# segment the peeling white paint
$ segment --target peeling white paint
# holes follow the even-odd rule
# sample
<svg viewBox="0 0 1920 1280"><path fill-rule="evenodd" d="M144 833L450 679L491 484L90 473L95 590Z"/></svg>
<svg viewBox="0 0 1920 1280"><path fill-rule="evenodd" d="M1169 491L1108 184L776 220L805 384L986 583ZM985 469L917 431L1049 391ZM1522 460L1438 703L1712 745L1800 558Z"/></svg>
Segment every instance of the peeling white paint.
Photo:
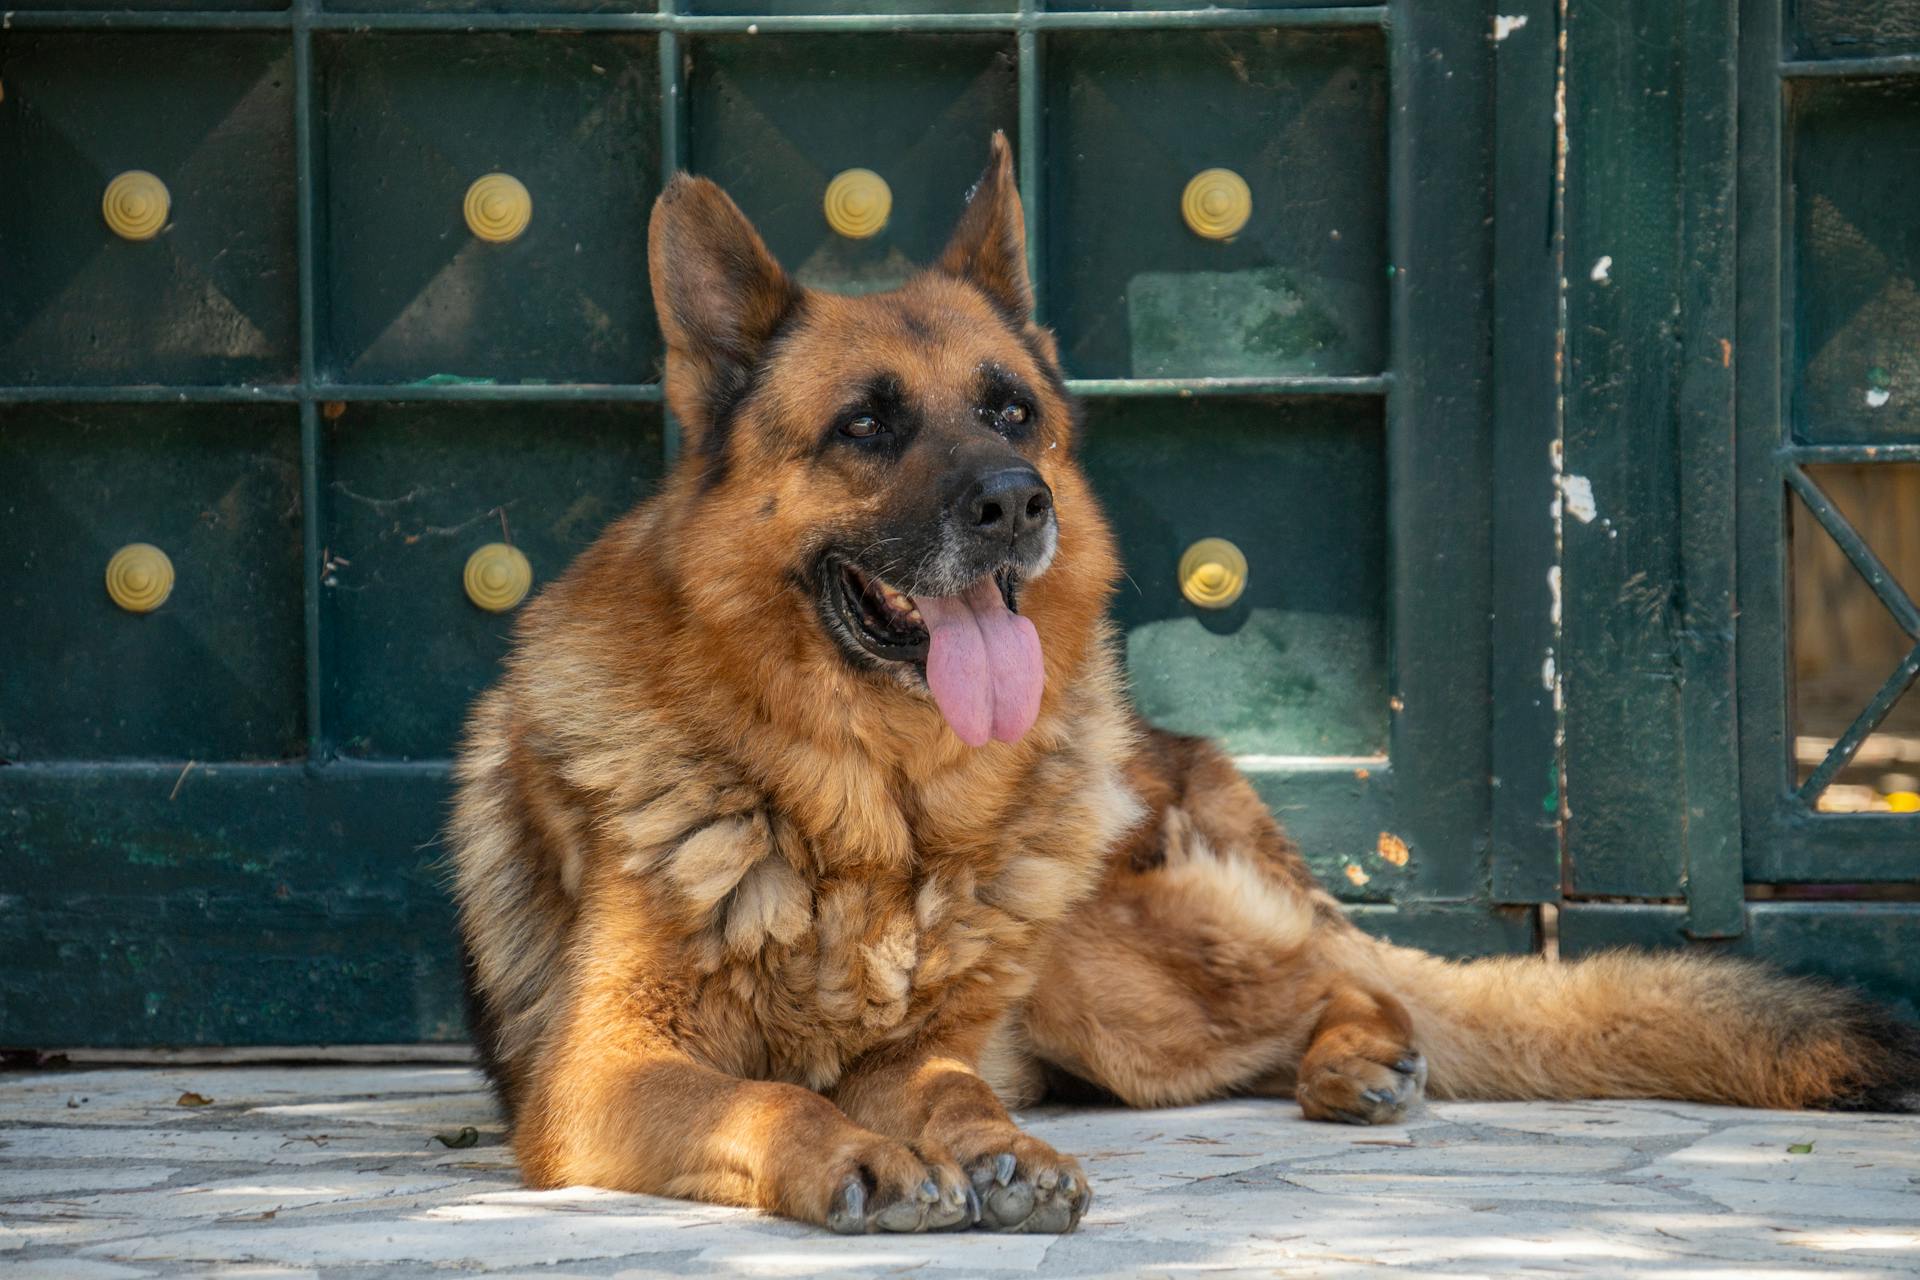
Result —
<svg viewBox="0 0 1920 1280"><path fill-rule="evenodd" d="M1597 508L1591 482L1587 477L1576 475L1563 475L1559 484L1565 498L1565 510L1583 524L1590 523L1597 517Z"/></svg>
<svg viewBox="0 0 1920 1280"><path fill-rule="evenodd" d="M1550 599L1550 621L1556 629L1561 625L1562 613L1561 568L1557 564L1549 568L1547 576Z"/></svg>
<svg viewBox="0 0 1920 1280"><path fill-rule="evenodd" d="M1877 409L1884 406L1889 402L1891 395L1890 390L1883 388L1870 388L1865 393L1864 399L1867 407Z"/></svg>
<svg viewBox="0 0 1920 1280"><path fill-rule="evenodd" d="M1597 283L1609 283L1613 260L1611 255L1603 255L1594 263L1589 275L1590 280Z"/></svg>
<svg viewBox="0 0 1920 1280"><path fill-rule="evenodd" d="M1555 656L1550 648L1543 662L1541 675L1543 689L1549 692L1555 691L1556 683L1556 667Z"/></svg>
<svg viewBox="0 0 1920 1280"><path fill-rule="evenodd" d="M1514 32L1528 25L1529 15L1521 14L1519 15L1495 15L1493 22L1493 39L1495 43L1503 42Z"/></svg>

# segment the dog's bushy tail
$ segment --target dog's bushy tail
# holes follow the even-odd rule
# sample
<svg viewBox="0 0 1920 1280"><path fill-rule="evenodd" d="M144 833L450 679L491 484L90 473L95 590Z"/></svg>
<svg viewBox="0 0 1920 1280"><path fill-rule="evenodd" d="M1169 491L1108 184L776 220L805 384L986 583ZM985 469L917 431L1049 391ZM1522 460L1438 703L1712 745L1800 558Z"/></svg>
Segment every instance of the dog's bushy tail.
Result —
<svg viewBox="0 0 1920 1280"><path fill-rule="evenodd" d="M1454 962L1407 949L1377 943L1372 964L1413 1015L1416 1041L1429 1059L1431 1096L1456 1099L1666 1098L1760 1107L1920 1111L1920 1031L1852 991L1736 959L1688 954L1609 952L1562 964L1537 956Z"/></svg>

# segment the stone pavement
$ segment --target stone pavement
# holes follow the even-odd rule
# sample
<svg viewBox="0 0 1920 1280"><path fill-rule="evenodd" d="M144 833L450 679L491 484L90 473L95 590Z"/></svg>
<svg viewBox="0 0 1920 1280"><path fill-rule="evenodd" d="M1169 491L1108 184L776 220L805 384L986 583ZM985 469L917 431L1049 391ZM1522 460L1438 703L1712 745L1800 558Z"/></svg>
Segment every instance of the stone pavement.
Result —
<svg viewBox="0 0 1920 1280"><path fill-rule="evenodd" d="M1026 1118L1034 1132L1082 1159L1097 1188L1094 1209L1073 1237L954 1235L845 1239L749 1212L590 1190L533 1193L519 1188L491 1104L470 1067L448 1065L173 1065L0 1074L0 1276L103 1280L158 1275L378 1277L441 1271L573 1276L1211 1276L1534 1275L1799 1277L1920 1274L1920 1118L1759 1112L1666 1103L1435 1104L1400 1128L1354 1129L1305 1123L1288 1103L1242 1100L1160 1112L1044 1109ZM434 1138L472 1127L474 1145L450 1150Z"/></svg>

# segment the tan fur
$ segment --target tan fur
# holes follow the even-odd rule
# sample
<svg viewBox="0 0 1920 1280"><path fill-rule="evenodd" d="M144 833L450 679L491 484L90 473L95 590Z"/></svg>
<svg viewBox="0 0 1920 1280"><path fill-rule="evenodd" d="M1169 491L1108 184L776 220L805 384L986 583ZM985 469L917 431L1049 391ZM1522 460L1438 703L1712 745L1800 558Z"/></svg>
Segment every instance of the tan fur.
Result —
<svg viewBox="0 0 1920 1280"><path fill-rule="evenodd" d="M1813 989L1726 965L1618 957L1555 970L1536 961L1457 966L1366 939L1318 887L1255 793L1211 746L1145 730L1127 709L1104 611L1117 571L1111 535L1074 458L1075 416L1058 378L1052 337L1028 323L1022 223L1004 140L940 265L892 293L854 299L798 291L717 187L678 179L656 207L650 246L671 403L686 428L686 453L659 495L616 524L521 614L507 671L470 718L449 834L478 1038L514 1124L514 1150L531 1185L585 1183L750 1205L847 1230L986 1225L1069 1230L1087 1204L1076 1162L1019 1132L1003 1108L1071 1075L1140 1105L1285 1089L1321 1119L1390 1119L1414 1099L1430 1059L1435 1089L1449 1096L1661 1095L1801 1106L1875 1084L1879 1049L1814 1005ZM955 441L966 440L965 396L988 364L1033 387L1039 427L1020 447L1053 491L1059 550L1019 600L1042 639L1046 687L1037 722L1019 741L966 748L913 680L852 663L822 625L806 576L824 550L932 482L911 453L888 469L832 453L819 424L859 378L885 373Z"/></svg>

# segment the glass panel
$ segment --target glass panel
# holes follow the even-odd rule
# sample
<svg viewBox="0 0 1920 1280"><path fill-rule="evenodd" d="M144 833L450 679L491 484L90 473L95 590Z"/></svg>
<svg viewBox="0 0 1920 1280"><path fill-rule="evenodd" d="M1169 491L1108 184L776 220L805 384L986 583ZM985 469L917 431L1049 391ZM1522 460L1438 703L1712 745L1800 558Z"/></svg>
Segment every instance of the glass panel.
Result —
<svg viewBox="0 0 1920 1280"><path fill-rule="evenodd" d="M1850 83L1803 82L1792 85L1792 154L1796 325L1794 429L1801 438L1817 442L1877 442L1920 439L1920 248L1910 176L1920 152L1920 84L1907 79Z"/></svg>
<svg viewBox="0 0 1920 1280"><path fill-rule="evenodd" d="M662 452L658 406L435 405L350 404L328 407L326 428L325 564L321 590L328 730L341 754L359 757L431 758L449 755L469 704L495 676L512 628L513 612L485 612L464 590L466 560L484 545L507 541L531 564L533 593L557 576L609 523L646 495L658 477Z"/></svg>
<svg viewBox="0 0 1920 1280"><path fill-rule="evenodd" d="M691 161L688 167L719 182L754 223L775 255L804 285L861 293L895 286L939 253L986 161L992 131L1017 132L1018 90L1013 37L1006 35L833 35L705 39L693 43L690 61ZM837 232L825 212L829 183L853 171L869 171L868 192L860 211L874 219L842 222L851 234Z"/></svg>
<svg viewBox="0 0 1920 1280"><path fill-rule="evenodd" d="M1804 782L1912 649L1916 638L1907 635L1811 512L1796 497L1792 511L1794 751L1796 785ZM1806 470L1911 597L1920 597L1920 465L1875 464L1810 467ZM1920 809L1920 699L1910 694L1900 700L1816 801L1822 813Z"/></svg>
<svg viewBox="0 0 1920 1280"><path fill-rule="evenodd" d="M321 268L328 292L323 355L329 376L348 382L471 381L642 382L655 377L658 345L647 281L645 226L659 183L658 58L652 37L476 34L321 38L315 54L324 80L325 246ZM524 186L528 216L513 239L483 240L464 215L475 180L498 171ZM517 224L516 201L505 200L500 215Z"/></svg>
<svg viewBox="0 0 1920 1280"><path fill-rule="evenodd" d="M291 406L62 406L24 406L0 412L0 511L8 516L0 556L0 759L254 759L297 757L305 748L304 618L301 573L302 522L297 411ZM108 593L108 564L128 544L147 544L166 556L119 578L120 598L147 611L123 609Z"/></svg>
<svg viewBox="0 0 1920 1280"><path fill-rule="evenodd" d="M1135 703L1150 721L1176 731L1213 737L1238 754L1364 755L1385 752L1388 715L1385 655L1385 487L1382 406L1374 400L1259 401L1119 399L1091 403L1082 458L1119 536L1124 572L1112 612L1123 631ZM1181 569L1187 550L1208 537L1227 539L1245 556L1244 593L1223 608L1199 607L1182 592Z"/></svg>
<svg viewBox="0 0 1920 1280"><path fill-rule="evenodd" d="M285 34L14 33L0 50L0 382L55 384L146 383L198 384L292 379L298 343L292 56ZM102 214L108 184L132 170L158 179L165 191L149 190L123 227L137 239L115 234Z"/></svg>
<svg viewBox="0 0 1920 1280"><path fill-rule="evenodd" d="M1380 32L1224 31L1126 32L1049 36L1047 69L1049 319L1059 331L1066 368L1080 377L1367 375L1381 372L1386 360L1386 122L1389 82Z"/></svg>

